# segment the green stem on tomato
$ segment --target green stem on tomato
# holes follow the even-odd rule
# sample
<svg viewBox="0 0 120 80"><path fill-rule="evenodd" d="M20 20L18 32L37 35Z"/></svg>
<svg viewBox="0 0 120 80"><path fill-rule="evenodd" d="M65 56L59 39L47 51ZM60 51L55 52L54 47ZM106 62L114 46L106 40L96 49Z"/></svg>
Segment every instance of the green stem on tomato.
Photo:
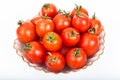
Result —
<svg viewBox="0 0 120 80"><path fill-rule="evenodd" d="M80 56L80 49L78 48L77 47L74 51L74 55L75 57Z"/></svg>
<svg viewBox="0 0 120 80"><path fill-rule="evenodd" d="M31 49L31 45L28 43L26 43L24 47L24 50L30 50Z"/></svg>

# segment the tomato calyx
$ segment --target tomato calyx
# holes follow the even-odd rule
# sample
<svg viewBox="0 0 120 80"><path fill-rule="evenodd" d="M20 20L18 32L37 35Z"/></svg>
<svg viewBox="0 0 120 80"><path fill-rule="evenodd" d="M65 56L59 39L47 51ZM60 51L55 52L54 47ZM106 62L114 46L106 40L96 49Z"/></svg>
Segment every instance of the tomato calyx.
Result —
<svg viewBox="0 0 120 80"><path fill-rule="evenodd" d="M21 24L25 21L19 20L17 23L19 25L23 25Z"/></svg>
<svg viewBox="0 0 120 80"><path fill-rule="evenodd" d="M24 50L29 50L33 47L28 43L26 43L24 47Z"/></svg>
<svg viewBox="0 0 120 80"><path fill-rule="evenodd" d="M95 12L92 16L93 19L96 19L96 15Z"/></svg>
<svg viewBox="0 0 120 80"><path fill-rule="evenodd" d="M75 31L73 29L69 35L71 37L76 37L78 35L76 34L80 34Z"/></svg>
<svg viewBox="0 0 120 80"><path fill-rule="evenodd" d="M60 8L58 11L58 14L62 14L66 16L68 18L70 18L70 12L66 12L64 9L63 12Z"/></svg>
<svg viewBox="0 0 120 80"><path fill-rule="evenodd" d="M76 57L80 56L80 49L78 48L77 47L74 51L74 56Z"/></svg>
<svg viewBox="0 0 120 80"><path fill-rule="evenodd" d="M79 7L76 3L75 6L77 7L73 8L77 11L78 11L82 8L81 4Z"/></svg>
<svg viewBox="0 0 120 80"><path fill-rule="evenodd" d="M85 15L84 14L77 11L75 15L82 18L85 18Z"/></svg>
<svg viewBox="0 0 120 80"><path fill-rule="evenodd" d="M96 33L96 29L94 27L89 29L88 28L88 32L91 34L95 34Z"/></svg>
<svg viewBox="0 0 120 80"><path fill-rule="evenodd" d="M42 18L43 19L51 19L51 17L47 16L47 12L44 17L43 15Z"/></svg>
<svg viewBox="0 0 120 80"><path fill-rule="evenodd" d="M52 34L48 34L47 38L45 39L51 43L55 42L56 40L55 35L54 37L54 33L50 33Z"/></svg>
<svg viewBox="0 0 120 80"><path fill-rule="evenodd" d="M50 60L49 58L48 62L55 62L59 59L55 56L52 56L52 53L48 52L48 55L50 55Z"/></svg>
<svg viewBox="0 0 120 80"><path fill-rule="evenodd" d="M44 4L43 7L47 9L48 8L50 7L50 4Z"/></svg>

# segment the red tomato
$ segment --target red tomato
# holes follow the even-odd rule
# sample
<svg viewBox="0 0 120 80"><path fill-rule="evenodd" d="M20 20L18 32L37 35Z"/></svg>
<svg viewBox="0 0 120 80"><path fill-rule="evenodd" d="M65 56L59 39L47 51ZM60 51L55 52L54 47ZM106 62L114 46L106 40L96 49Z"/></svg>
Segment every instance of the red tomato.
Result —
<svg viewBox="0 0 120 80"><path fill-rule="evenodd" d="M61 38L57 33L53 32L49 32L45 34L43 38L43 44L45 48L49 51L55 51L60 50L60 49L62 46L62 39Z"/></svg>
<svg viewBox="0 0 120 80"><path fill-rule="evenodd" d="M36 41L31 41L33 42L26 43L24 47L25 54L28 60L33 63L36 64L40 64L44 63L46 55L46 51L42 44L41 43Z"/></svg>
<svg viewBox="0 0 120 80"><path fill-rule="evenodd" d="M96 19L95 13L92 18L90 20L91 23L90 28L88 31L90 33L98 35L102 32L102 26L100 20Z"/></svg>
<svg viewBox="0 0 120 80"><path fill-rule="evenodd" d="M69 50L66 55L66 64L72 69L78 69L82 67L86 64L87 60L86 52L82 49L80 48L73 48Z"/></svg>
<svg viewBox="0 0 120 80"><path fill-rule="evenodd" d="M89 16L88 13L88 11L80 5L81 6L76 5L76 6L72 11L70 15L71 18L75 17L73 16L76 15L76 12L82 13L88 16Z"/></svg>
<svg viewBox="0 0 120 80"><path fill-rule="evenodd" d="M62 56L60 52L51 52L53 53L49 53L49 55L47 55L45 62L46 66L48 69L49 70L54 72L58 72L62 70L63 70L63 69L65 65L65 60L63 56L63 54Z"/></svg>
<svg viewBox="0 0 120 80"><path fill-rule="evenodd" d="M72 26L78 30L80 32L86 32L90 26L89 27L90 23L89 19L86 15L79 13L78 13L73 17L72 22Z"/></svg>
<svg viewBox="0 0 120 80"><path fill-rule="evenodd" d="M57 33L61 33L63 29L64 29L71 26L71 21L70 17L69 17L65 15L60 13L61 14L57 14L53 19L53 21L55 25L55 30Z"/></svg>
<svg viewBox="0 0 120 80"><path fill-rule="evenodd" d="M43 5L41 9L41 12L42 16L46 16L46 15L52 18L54 18L54 17L57 13L57 9L55 5L51 3L47 3Z"/></svg>
<svg viewBox="0 0 120 80"><path fill-rule="evenodd" d="M97 36L89 33L83 33L80 40L79 47L84 49L86 52L88 57L91 57L92 56L98 51L99 47L99 40Z"/></svg>
<svg viewBox="0 0 120 80"><path fill-rule="evenodd" d="M63 45L61 49L60 50L61 54L64 56L65 56L69 49L70 51L71 47L67 47Z"/></svg>
<svg viewBox="0 0 120 80"><path fill-rule="evenodd" d="M35 26L39 21L39 20L43 18L41 16L37 16L33 18L32 17L31 21Z"/></svg>
<svg viewBox="0 0 120 80"><path fill-rule="evenodd" d="M70 47L74 46L78 43L80 39L80 35L78 31L75 29L71 27L69 28L67 28L62 31L61 37L64 45Z"/></svg>
<svg viewBox="0 0 120 80"><path fill-rule="evenodd" d="M45 33L54 31L54 24L52 20L47 18L41 18L43 19L39 20L36 26L36 31L38 35L38 36L42 38L45 34Z"/></svg>
<svg viewBox="0 0 120 80"><path fill-rule="evenodd" d="M22 22L20 21L18 22L19 26L20 27L18 27L16 32L17 36L17 37L19 40L20 41L23 43L26 43L37 39L37 36L34 24L32 22L28 21Z"/></svg>

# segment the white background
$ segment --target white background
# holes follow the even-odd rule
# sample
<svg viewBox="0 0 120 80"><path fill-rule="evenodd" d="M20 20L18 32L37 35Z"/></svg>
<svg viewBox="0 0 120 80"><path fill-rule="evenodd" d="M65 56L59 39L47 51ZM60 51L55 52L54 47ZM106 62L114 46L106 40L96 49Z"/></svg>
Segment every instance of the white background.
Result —
<svg viewBox="0 0 120 80"><path fill-rule="evenodd" d="M120 80L120 35L119 37L120 31L120 8L119 0L62 0L64 1L60 0L1 0L0 3L0 80ZM42 5L47 2L50 2L55 4L58 8L66 10L68 10L68 11L73 9L75 3L78 4L80 4L88 10L90 16L92 16L92 15L95 11L98 19L99 18L104 26L106 34L105 39L105 49L103 54L98 60L94 62L92 66L87 67L87 69L72 73L66 74L50 74L42 72L30 67L18 56L13 48L13 42L16 37L16 28L18 27L17 22L20 19L25 20L31 18L38 13Z"/></svg>

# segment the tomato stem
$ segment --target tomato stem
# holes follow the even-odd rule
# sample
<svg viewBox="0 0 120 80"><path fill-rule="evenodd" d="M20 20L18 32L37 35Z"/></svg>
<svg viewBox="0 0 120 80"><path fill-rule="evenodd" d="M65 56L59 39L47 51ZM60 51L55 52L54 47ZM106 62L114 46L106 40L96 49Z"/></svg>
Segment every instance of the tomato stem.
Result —
<svg viewBox="0 0 120 80"><path fill-rule="evenodd" d="M31 45L28 43L26 43L24 47L24 50L30 50L31 49Z"/></svg>
<svg viewBox="0 0 120 80"><path fill-rule="evenodd" d="M69 36L71 37L75 37L76 36L76 32L73 30L72 30Z"/></svg>
<svg viewBox="0 0 120 80"><path fill-rule="evenodd" d="M75 5L75 7L76 5L75 10L78 11L82 8L81 4L79 7L76 3Z"/></svg>
<svg viewBox="0 0 120 80"><path fill-rule="evenodd" d="M93 19L96 19L96 15L94 11L94 14L92 16Z"/></svg>
<svg viewBox="0 0 120 80"><path fill-rule="evenodd" d="M96 32L94 27L90 29L88 29L88 31L89 33L94 34L96 33L94 32Z"/></svg>
<svg viewBox="0 0 120 80"><path fill-rule="evenodd" d="M49 60L49 62L56 62L57 61L57 57L55 56L51 56Z"/></svg>
<svg viewBox="0 0 120 80"><path fill-rule="evenodd" d="M80 49L78 48L76 48L74 52L74 55L75 57L80 56Z"/></svg>
<svg viewBox="0 0 120 80"><path fill-rule="evenodd" d="M56 41L56 39L54 35L54 33L51 33L50 35L49 33L46 39L46 40L51 42L51 43Z"/></svg>
<svg viewBox="0 0 120 80"><path fill-rule="evenodd" d="M47 9L48 7L49 9L50 4L44 4L43 7Z"/></svg>
<svg viewBox="0 0 120 80"><path fill-rule="evenodd" d="M68 18L70 18L70 12L66 12L64 9L63 12L60 8L58 11L58 14L62 14L66 16Z"/></svg>
<svg viewBox="0 0 120 80"><path fill-rule="evenodd" d="M47 53L51 56L52 56L52 53L50 52Z"/></svg>
<svg viewBox="0 0 120 80"><path fill-rule="evenodd" d="M84 18L85 16L85 15L77 11L75 15L79 17L80 17Z"/></svg>
<svg viewBox="0 0 120 80"><path fill-rule="evenodd" d="M17 23L18 25L22 25L23 21L21 20L20 19Z"/></svg>

